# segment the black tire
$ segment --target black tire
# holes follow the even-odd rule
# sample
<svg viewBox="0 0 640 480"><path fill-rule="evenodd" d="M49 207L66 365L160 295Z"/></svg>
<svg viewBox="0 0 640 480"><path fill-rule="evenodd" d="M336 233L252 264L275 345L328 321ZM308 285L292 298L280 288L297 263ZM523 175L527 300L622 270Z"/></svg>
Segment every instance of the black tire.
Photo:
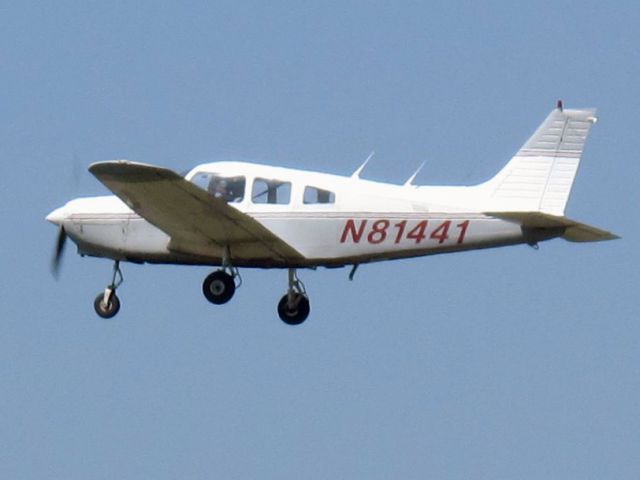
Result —
<svg viewBox="0 0 640 480"><path fill-rule="evenodd" d="M212 273L206 277L203 283L203 293L209 302L216 304L223 304L228 302L234 295L236 286L233 277L222 270L219 270Z"/></svg>
<svg viewBox="0 0 640 480"><path fill-rule="evenodd" d="M115 292L112 293L108 305L105 305L104 300L104 292L99 293L94 301L94 308L97 314L101 317L105 319L109 319L115 316L119 312L120 308L120 301Z"/></svg>
<svg viewBox="0 0 640 480"><path fill-rule="evenodd" d="M289 325L298 325L304 322L307 318L310 312L310 304L308 299L306 296L298 294L296 300L298 305L293 309L288 308L288 296L286 293L278 303L278 314L283 322Z"/></svg>

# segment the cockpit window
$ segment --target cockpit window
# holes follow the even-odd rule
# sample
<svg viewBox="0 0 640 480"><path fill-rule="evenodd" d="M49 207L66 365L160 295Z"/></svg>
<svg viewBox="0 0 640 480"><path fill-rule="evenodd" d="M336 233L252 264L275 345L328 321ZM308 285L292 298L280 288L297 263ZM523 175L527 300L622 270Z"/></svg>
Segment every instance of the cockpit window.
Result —
<svg viewBox="0 0 640 480"><path fill-rule="evenodd" d="M198 172L191 179L192 183L205 190L215 197L220 198L227 202L233 203L242 202L244 195L246 182L245 177L241 176L231 177L209 172Z"/></svg>
<svg viewBox="0 0 640 480"><path fill-rule="evenodd" d="M291 195L291 183L278 180L270 180L261 178L257 178L254 180L251 198L253 203L260 204L289 204Z"/></svg>
<svg viewBox="0 0 640 480"><path fill-rule="evenodd" d="M331 204L335 203L335 195L333 192L315 187L306 186L304 191L303 202L305 204Z"/></svg>

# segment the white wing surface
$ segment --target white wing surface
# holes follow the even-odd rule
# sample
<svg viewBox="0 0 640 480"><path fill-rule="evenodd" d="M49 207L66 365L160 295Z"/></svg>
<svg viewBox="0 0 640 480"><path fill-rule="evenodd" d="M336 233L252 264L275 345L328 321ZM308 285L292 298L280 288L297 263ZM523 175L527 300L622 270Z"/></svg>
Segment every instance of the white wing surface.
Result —
<svg viewBox="0 0 640 480"><path fill-rule="evenodd" d="M171 237L170 250L187 253L217 255L224 246L230 246L232 258L256 259L284 261L303 259L302 255L250 216L229 205L220 198L215 198L171 170L150 165L126 161L107 161L92 164L88 170L139 215Z"/></svg>

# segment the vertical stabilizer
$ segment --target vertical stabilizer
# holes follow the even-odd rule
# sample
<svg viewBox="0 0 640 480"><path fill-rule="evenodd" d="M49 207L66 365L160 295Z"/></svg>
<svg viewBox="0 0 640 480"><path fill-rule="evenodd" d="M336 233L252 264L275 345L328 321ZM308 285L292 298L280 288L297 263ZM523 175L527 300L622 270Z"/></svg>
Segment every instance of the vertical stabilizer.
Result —
<svg viewBox="0 0 640 480"><path fill-rule="evenodd" d="M564 109L559 101L558 108L551 112L546 119L503 169L492 179L483 185L489 196L489 203L493 211L537 211L555 215L563 215L579 165L587 137L591 127L596 121L596 109Z"/></svg>

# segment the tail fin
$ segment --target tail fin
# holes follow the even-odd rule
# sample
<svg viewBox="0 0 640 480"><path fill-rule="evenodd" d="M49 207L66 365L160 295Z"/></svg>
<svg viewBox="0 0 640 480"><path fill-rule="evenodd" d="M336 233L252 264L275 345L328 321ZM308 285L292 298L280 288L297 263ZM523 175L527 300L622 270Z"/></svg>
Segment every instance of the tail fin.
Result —
<svg viewBox="0 0 640 480"><path fill-rule="evenodd" d="M563 216L564 212L578 168L585 143L591 127L597 121L595 109L570 110L562 108L562 103L558 101L558 108L552 111L532 136L500 172L492 179L481 186L487 190L491 211L534 211Z"/></svg>

